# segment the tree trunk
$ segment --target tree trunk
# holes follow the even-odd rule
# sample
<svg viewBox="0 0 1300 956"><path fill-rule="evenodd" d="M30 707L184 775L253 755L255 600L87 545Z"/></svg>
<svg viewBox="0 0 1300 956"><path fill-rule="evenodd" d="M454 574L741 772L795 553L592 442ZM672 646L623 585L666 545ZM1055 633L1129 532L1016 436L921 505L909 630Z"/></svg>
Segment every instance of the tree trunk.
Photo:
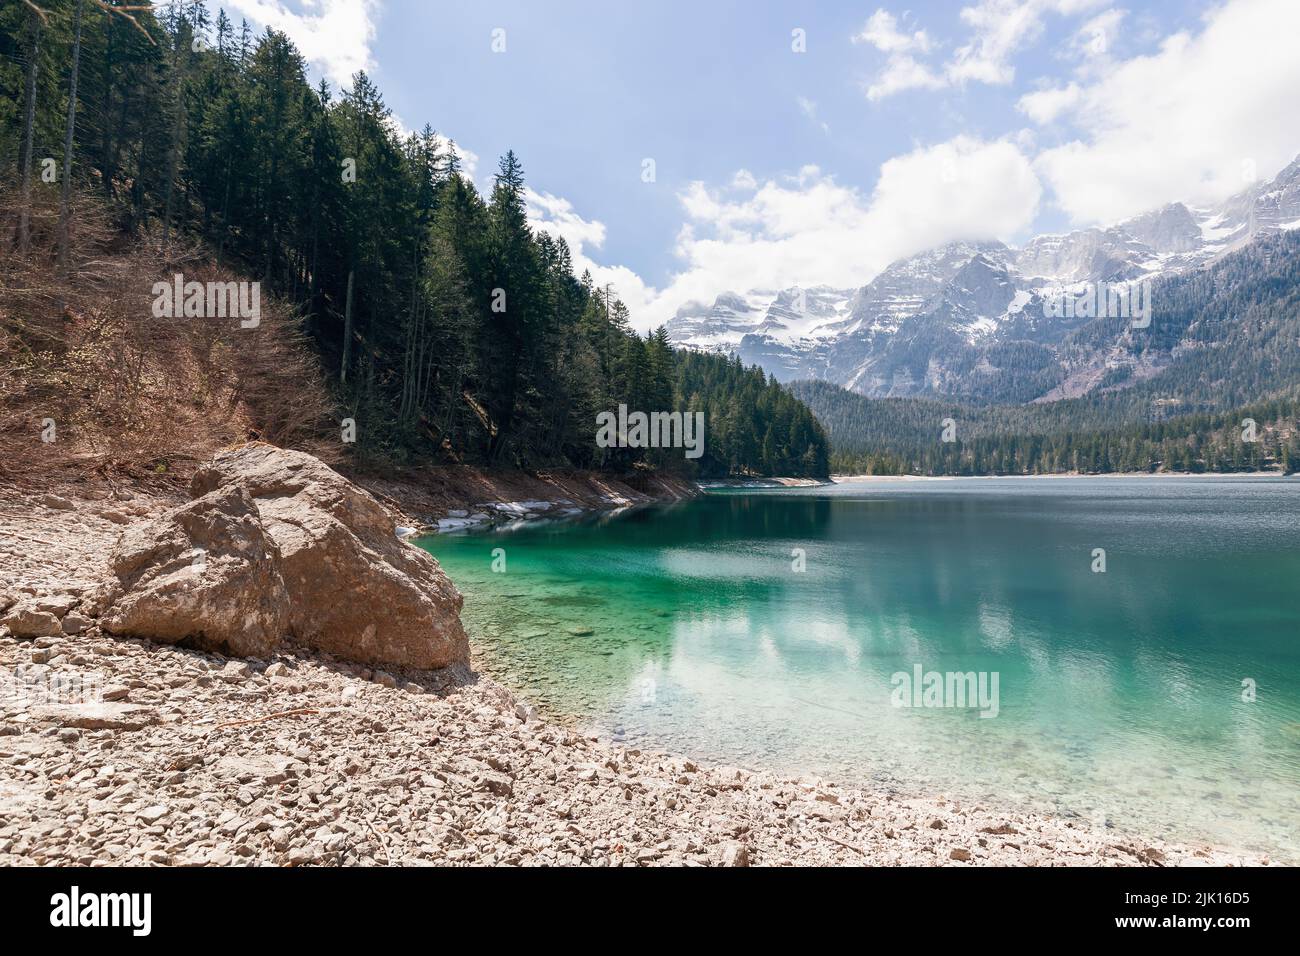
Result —
<svg viewBox="0 0 1300 956"><path fill-rule="evenodd" d="M232 168L232 160L228 153L225 168L223 201L221 212L221 232L217 255L217 262L220 267L224 261L224 254L227 238L229 234L229 214Z"/></svg>
<svg viewBox="0 0 1300 956"><path fill-rule="evenodd" d="M181 143L181 133L185 107L184 98L181 36L179 30L174 40L173 72L174 78L174 115L168 163L168 178L165 189L164 210L161 246L164 251L168 247L173 206L174 185L177 173Z"/></svg>
<svg viewBox="0 0 1300 956"><path fill-rule="evenodd" d="M305 326L308 335L315 335L315 314L318 290L320 211L320 194L319 176L313 176L312 224L310 262L309 266L309 287L307 300L308 304Z"/></svg>
<svg viewBox="0 0 1300 956"><path fill-rule="evenodd" d="M68 267L70 236L70 196L72 181L71 173L76 121L77 91L81 42L81 29L84 0L78 0L74 17L74 39L70 81L68 115L64 146L63 169L61 189L58 260L60 269L66 271Z"/></svg>
<svg viewBox="0 0 1300 956"><path fill-rule="evenodd" d="M105 27L106 33L104 63L104 100L102 106L104 117L112 116L113 106L113 70L115 49L113 24L114 18L110 15ZM113 196L111 159L113 139L113 124L109 122L102 122L101 128L100 164L101 184L106 198L111 200Z"/></svg>
<svg viewBox="0 0 1300 956"><path fill-rule="evenodd" d="M19 251L25 255L28 251L30 240L30 203L36 97L36 88L40 43L42 28L39 18L32 14L31 39L25 89L25 106L19 228Z"/></svg>
<svg viewBox="0 0 1300 956"><path fill-rule="evenodd" d="M350 359L352 340L353 318L353 303L354 271L349 270L346 297L343 352L340 373L340 382L345 383Z"/></svg>

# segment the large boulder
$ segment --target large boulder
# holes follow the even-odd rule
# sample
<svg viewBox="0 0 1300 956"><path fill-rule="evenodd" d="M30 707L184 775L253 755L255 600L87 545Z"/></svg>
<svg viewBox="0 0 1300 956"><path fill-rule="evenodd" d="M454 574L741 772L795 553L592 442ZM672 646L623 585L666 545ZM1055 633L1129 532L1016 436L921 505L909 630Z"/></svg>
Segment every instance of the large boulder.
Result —
<svg viewBox="0 0 1300 956"><path fill-rule="evenodd" d="M288 625L289 601L282 574L279 549L264 528L254 502L242 488L235 486L218 489L151 521L132 527L122 535L110 564L116 580L111 582L106 607L100 614L100 625L109 633L146 638L165 643L188 642L203 649L243 656L266 656L282 638Z"/></svg>
<svg viewBox="0 0 1300 956"><path fill-rule="evenodd" d="M253 443L221 453L195 475L191 491L196 497L233 485L244 488L255 502L266 530L279 548L285 585L290 599L289 630L299 642L357 662L431 669L468 661L468 643L459 615L464 600L431 555L396 538L394 523L379 503L370 495L309 454Z"/></svg>

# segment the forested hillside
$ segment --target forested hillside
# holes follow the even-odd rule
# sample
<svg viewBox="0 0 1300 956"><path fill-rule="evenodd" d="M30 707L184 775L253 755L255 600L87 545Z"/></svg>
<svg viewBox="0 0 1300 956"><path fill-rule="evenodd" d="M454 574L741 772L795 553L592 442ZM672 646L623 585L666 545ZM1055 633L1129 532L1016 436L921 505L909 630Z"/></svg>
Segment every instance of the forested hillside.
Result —
<svg viewBox="0 0 1300 956"><path fill-rule="evenodd" d="M824 478L829 475L829 444L821 425L803 403L757 367L746 367L737 359L721 360L715 355L683 351L677 355L678 389L682 407L705 410L711 431L702 470L705 474L723 475L740 471L731 463L746 462L744 474L798 476Z"/></svg>
<svg viewBox="0 0 1300 956"><path fill-rule="evenodd" d="M921 399L868 399L827 382L794 382L790 389L811 407L828 432L834 450L831 465L836 473L952 475L1154 472L1239 472L1277 469L1289 473L1300 470L1300 401L1293 397L1271 399L1225 411L1181 415L1165 420L1103 426L1095 402L1080 400L1043 405L974 407ZM948 427L952 441L942 440Z"/></svg>
<svg viewBox="0 0 1300 956"><path fill-rule="evenodd" d="M1093 421L1106 424L1139 416L1152 401L1171 401L1184 410L1226 410L1270 397L1294 393L1300 383L1300 229L1262 238L1202 270L1157 281L1151 291L1152 313L1148 328L1127 330L1125 319L1097 319L1069 337L1063 351L1067 360L1116 342L1122 354L1113 356L1110 371L1096 389L1104 393L1128 393L1120 397L1099 395L1085 405ZM1065 415L1075 415L1067 404Z"/></svg>
<svg viewBox="0 0 1300 956"><path fill-rule="evenodd" d="M336 413L317 422L322 431L353 419L356 439L346 452L372 462L451 462L531 468L558 466L619 470L648 463L715 476L731 473L825 475L828 455L825 437L808 411L757 372L720 358L675 353L662 333L637 336L614 289L596 288L589 275L575 276L567 244L528 225L523 162L511 152L501 159L488 195L481 195L463 169L454 146L427 126L414 133L401 132L371 79L359 72L345 91L309 83L304 58L285 35L270 30L259 36L201 1L158 5L97 0L9 0L0 13L0 154L5 172L3 237L14 271L50 267L72 283L106 247L141 250L138 298L174 273L216 272L260 281L262 294L288 306L290 332L309 342ZM677 451L598 448L595 414L623 404L635 409L706 412L706 455L694 463ZM33 299L11 296L0 319L1 348L14 368L37 368L53 353L18 312ZM86 245L85 223L98 217L112 230L98 245Z"/></svg>
<svg viewBox="0 0 1300 956"><path fill-rule="evenodd" d="M1300 229L1263 238L1203 270L1158 281L1152 292L1154 307L1149 327L1133 330L1126 319L1098 319L1067 338L1064 355L1092 356L1098 348L1116 341L1109 371L1091 392L1083 397L1016 405L988 405L928 399L869 399L825 382L803 381L790 386L827 428L834 450L832 469L885 474L1011 474L1079 472L1298 470L1300 461ZM942 441L947 420L952 441Z"/></svg>

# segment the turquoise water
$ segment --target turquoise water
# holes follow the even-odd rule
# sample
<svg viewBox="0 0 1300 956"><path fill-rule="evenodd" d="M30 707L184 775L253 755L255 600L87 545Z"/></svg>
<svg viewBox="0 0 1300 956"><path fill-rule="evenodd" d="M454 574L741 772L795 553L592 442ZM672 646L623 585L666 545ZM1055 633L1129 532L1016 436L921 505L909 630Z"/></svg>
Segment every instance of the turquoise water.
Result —
<svg viewBox="0 0 1300 956"><path fill-rule="evenodd" d="M1063 479L862 481L822 488L713 493L694 501L596 517L424 540L466 595L465 621L487 669L544 707L627 744L913 793L931 792L1072 814L1124 831L1266 851L1277 859L1300 860L1300 481L1280 479ZM897 707L893 674L926 671L997 674L998 708ZM1095 572L1095 549L1105 549L1105 572ZM1253 682L1255 700L1244 700L1243 680Z"/></svg>

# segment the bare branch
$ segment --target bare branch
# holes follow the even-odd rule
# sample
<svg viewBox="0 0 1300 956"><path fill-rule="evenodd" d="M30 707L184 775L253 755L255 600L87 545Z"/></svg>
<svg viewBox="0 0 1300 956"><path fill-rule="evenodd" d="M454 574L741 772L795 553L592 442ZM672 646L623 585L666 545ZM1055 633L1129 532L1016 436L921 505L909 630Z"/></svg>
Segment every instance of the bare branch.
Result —
<svg viewBox="0 0 1300 956"><path fill-rule="evenodd" d="M44 10L33 2L33 0L23 0L26 6L38 15L43 23L47 26L49 25L48 12Z"/></svg>
<svg viewBox="0 0 1300 956"><path fill-rule="evenodd" d="M121 6L113 6L104 0L92 0L97 6L106 11L120 16L129 22L147 38L151 44L156 45L156 42L146 29L132 16L132 12L146 12L152 10L152 4ZM25 1L30 3L30 0Z"/></svg>

